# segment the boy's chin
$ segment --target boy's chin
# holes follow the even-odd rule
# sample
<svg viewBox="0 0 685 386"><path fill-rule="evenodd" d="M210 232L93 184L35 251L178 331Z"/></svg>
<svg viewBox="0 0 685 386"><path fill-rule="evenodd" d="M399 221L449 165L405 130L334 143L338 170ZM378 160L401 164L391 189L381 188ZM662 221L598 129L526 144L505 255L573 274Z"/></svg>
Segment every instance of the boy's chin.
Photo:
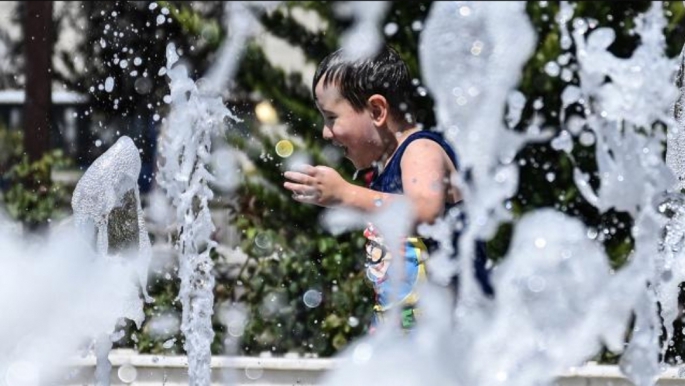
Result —
<svg viewBox="0 0 685 386"><path fill-rule="evenodd" d="M354 161L354 160L348 158L351 162L356 170L361 171L370 168L370 165L367 165L363 163L359 163Z"/></svg>

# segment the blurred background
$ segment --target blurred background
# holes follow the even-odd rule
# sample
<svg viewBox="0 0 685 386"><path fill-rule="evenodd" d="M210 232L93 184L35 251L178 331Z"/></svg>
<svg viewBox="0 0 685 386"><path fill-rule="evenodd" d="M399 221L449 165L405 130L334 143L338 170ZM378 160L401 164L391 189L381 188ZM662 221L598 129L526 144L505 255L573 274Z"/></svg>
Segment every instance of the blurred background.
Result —
<svg viewBox="0 0 685 386"><path fill-rule="evenodd" d="M23 2L0 2L0 209L29 233L40 233L71 216L70 195L83 172L121 136L130 136L140 150L142 170L138 181L154 251L148 289L155 302L145 306L146 321L140 330L130 323L115 347L133 348L143 353L183 354L176 256L169 233L174 225L156 221L150 210L151 197L158 193L155 179L157 144L170 106L163 99L169 92L168 78L159 70L166 65L165 47L172 41L181 53L181 61L198 83L214 62L221 43L234 32L222 22L227 18L224 2L115 1L111 2L47 1ZM212 205L218 247L211 251L215 264L215 354L278 355L332 356L366 332L373 300L371 288L363 281L362 236L354 232L333 236L318 224L321 208L296 204L281 186L284 159L275 146L284 139L313 158L313 162L341 168L350 181L354 168L321 140L321 119L311 96L311 81L317 62L340 46L341 35L355 22L350 2L282 2L265 14L257 13L261 31L246 45L236 75L222 95L227 106L243 121L229 126L215 144L235 150L240 179L229 190L218 187ZM602 213L584 200L573 180L573 169L568 154L547 142L529 143L515 156L521 171L519 190L505 205L516 218L533 209L550 206L584 221L603 244L614 268L623 265L634 245L630 233L633 220L628 213L611 210ZM525 6L537 33L537 49L526 65L518 90L526 97L519 121L510 125L510 130L523 130L539 119L547 129L560 131L561 90L576 81L574 51L560 44L559 2L534 1ZM406 59L414 79L418 121L429 131L435 125L432 96L422 83L417 43L432 2L391 2L380 28L384 39ZM635 16L647 10L651 2L570 2L576 18L586 18L590 28L611 27L617 35L609 50L618 57L629 57L639 42L632 32ZM665 33L668 57L677 57L685 41L684 2L663 2L668 24ZM573 135L573 157L595 186L599 183L593 143L584 143ZM488 246L492 267L505 255L511 235L511 224L503 224ZM685 348L682 320L677 318L675 342L665 354L670 363L680 363ZM615 363L617 356L605 350L596 356L600 362ZM229 315L230 323L219 320Z"/></svg>

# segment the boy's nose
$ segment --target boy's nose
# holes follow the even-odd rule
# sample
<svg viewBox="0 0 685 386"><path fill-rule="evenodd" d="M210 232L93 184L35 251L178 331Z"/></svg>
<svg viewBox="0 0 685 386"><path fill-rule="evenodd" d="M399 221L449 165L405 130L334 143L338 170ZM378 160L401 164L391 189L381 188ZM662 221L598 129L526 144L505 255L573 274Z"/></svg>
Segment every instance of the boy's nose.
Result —
<svg viewBox="0 0 685 386"><path fill-rule="evenodd" d="M322 134L324 139L326 140L330 140L333 138L333 134L329 127L326 125L323 126Z"/></svg>

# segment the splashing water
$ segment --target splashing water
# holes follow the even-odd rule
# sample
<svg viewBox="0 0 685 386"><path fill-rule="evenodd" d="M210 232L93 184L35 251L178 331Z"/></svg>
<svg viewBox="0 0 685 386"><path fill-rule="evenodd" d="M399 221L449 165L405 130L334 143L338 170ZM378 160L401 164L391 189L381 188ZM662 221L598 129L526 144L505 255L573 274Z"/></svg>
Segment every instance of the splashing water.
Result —
<svg viewBox="0 0 685 386"><path fill-rule="evenodd" d="M172 111L167 119L167 131L160 146L160 155L163 160L158 175L158 181L176 208L177 228L179 235L178 248L181 252L179 274L181 281L180 299L183 306L181 329L186 338L184 347L189 356L189 380L191 385L205 385L210 383L211 370L209 366L211 357L210 346L214 336L212 326L214 277L212 271L213 263L209 255L210 250L217 245L211 238L211 233L215 230L207 203L213 198L213 193L208 184L216 180L206 167L211 163L211 138L219 133L227 119L239 121L224 105L221 98L207 95L213 94L232 77L238 57L246 39L254 32L254 17L249 14L244 4L240 3L228 3L230 20L240 20L234 37L223 46L219 63L210 70L208 87L202 90L189 78L185 66L173 66L179 58L173 44L168 45L166 72L170 79ZM232 180L223 175L222 180Z"/></svg>
<svg viewBox="0 0 685 386"><path fill-rule="evenodd" d="M469 223L461 238L458 263L437 259L431 263L446 275L461 273L459 302L455 308L445 290L429 283L421 289L423 320L408 337L389 327L350 345L341 357L343 363L324 380L328 385L373 384L547 385L570 366L581 364L603 345L622 355L621 369L636 385L653 385L659 371L659 323L656 304L659 300L669 338L677 311L677 285L682 279L685 201L679 191L684 177L682 136L685 131L678 103L674 120L672 106L678 95L672 80L676 62L665 57L662 31L665 25L661 2L636 19L635 32L642 42L630 59L615 58L607 49L614 39L611 30L600 28L587 34L587 21L573 18L573 8L564 1L558 16L563 50L576 49L578 84L568 85L562 97L562 133L553 147L570 155L574 136L590 135L596 146L600 185L596 191L578 166L574 168L576 182L584 197L602 212L612 209L629 212L634 218L635 249L626 265L614 273L602 248L581 222L549 208L530 212L516 222L510 250L493 275L496 298L485 298L469 274L474 254L470 246L475 238L489 238L501 221L511 219L501 203L517 190L518 172L512 158L525 143L550 138L533 130L521 135L505 129L518 123L522 96L514 91L524 63L532 53L535 38L522 3L434 2L423 32L420 53L424 78L435 98L439 127L459 152L462 169L471 171L471 180L459 179ZM25 248L0 232L0 308L12 310L28 304L32 309L24 315L9 315L0 320L0 376L25 378L38 367L41 380L49 379L50 360L72 351L83 337L108 336L120 316L142 321L138 288L130 279L135 274L143 285L140 266L128 264L130 259L111 256L107 236L108 215L137 180L141 162L131 140L123 137L83 177L74 193L75 225L87 241L96 240L96 252L81 237L59 233L43 247ZM183 313L180 327L185 336L191 385L210 385L210 344L212 340L213 286L211 251L213 226L207 204L214 195L208 186L215 178L208 170L212 137L228 119L237 120L219 98L202 93L179 64L174 45L168 45L166 70L170 80L172 113L165 120L167 131L162 139L159 181L176 208ZM240 49L253 27L242 25L211 77L213 86L222 85L233 74ZM391 233L403 234L402 208L392 207L393 212L379 213L374 222ZM359 227L366 223L356 214L327 213L328 227ZM438 239L446 239L456 225L447 220L428 230ZM636 316L630 343L624 352L624 335L631 312ZM585 114L567 117L566 107L580 103ZM668 145L666 165L660 158L664 138ZM48 282L33 291L18 290L29 284ZM94 193L103 181L112 183L98 197ZM100 356L105 356L111 344L101 339ZM90 304L108 304L101 312L93 313ZM318 306L318 293L311 292L309 305ZM147 237L143 223L139 223L140 241ZM224 325L240 318L226 314ZM27 272L19 279L9 272ZM149 256L141 243L139 255ZM234 334L242 334L242 319ZM23 256L47 256L42 259L27 259ZM573 20L572 32L565 25ZM381 20L375 12L369 19Z"/></svg>
<svg viewBox="0 0 685 386"><path fill-rule="evenodd" d="M224 23L229 32L229 37L225 43L220 47L218 55L218 60L209 70L206 76L207 81L206 84L207 89L202 91L209 93L218 93L225 87L228 80L232 79L237 69L238 60L243 51L246 46L246 41L258 32L259 23L255 16L254 12L263 12L277 7L281 1L251 1L251 2L239 1L235 2L226 2L225 9L227 17Z"/></svg>
<svg viewBox="0 0 685 386"><path fill-rule="evenodd" d="M209 251L217 244L211 238L211 233L215 230L207 204L214 196L208 185L214 178L205 166L210 163L211 138L226 117L235 119L219 97L208 98L201 95L195 83L189 78L185 66L174 66L178 58L175 47L172 43L167 48L167 74L170 78L171 102L172 109L167 121L167 130L161 141L160 154L163 160L159 167L158 181L176 208L179 258L179 276L181 280L181 287L178 297L183 305L181 330L186 338L184 346L189 358L189 380L191 385L206 385L210 383L210 346L214 336L212 325L214 277L212 272L213 264Z"/></svg>
<svg viewBox="0 0 685 386"><path fill-rule="evenodd" d="M420 54L424 78L435 97L439 127L459 152L463 170L471 170L470 181L458 180L465 197L465 210L470 221L460 241L460 265L455 268L444 262L441 268L461 273L459 302L452 313L450 303L439 290L427 284L422 295L425 317L412 334L404 339L391 329L352 344L343 355L344 365L326 378L328 385L374 383L489 385L499 384L550 385L559 374L591 357L604 345L622 355L621 370L637 385L653 385L659 373L659 322L656 304L659 300L670 338L676 311L683 233L683 199L680 194L662 195L676 184L672 172L661 159L664 130L680 135L683 129L671 116L678 91L672 83L676 62L666 57L662 31L665 26L662 3L654 3L646 13L637 17L634 31L643 41L630 59L615 58L607 49L614 39L612 30L599 28L587 35L587 20L574 19L572 32L565 25L573 19L573 8L563 1L557 19L561 23L562 49L570 50L575 42L579 83L564 90L562 118L568 105L582 103L584 115L561 121L567 136L580 134L578 126L590 130L595 139L601 184L595 193L576 166L576 181L586 199L603 212L612 208L630 213L635 220L635 248L626 266L613 273L600 243L587 237L588 229L579 221L550 209L533 210L517 221L509 252L494 274L495 299L484 298L470 273L473 238L492 236L493 229L508 216L501 208L503 200L514 193L518 179L517 168L508 162L526 141L542 139L534 134L518 135L503 130L505 103L521 105L520 97L509 92L517 84L523 63L532 54L533 33L522 3L512 3L443 2L434 3L421 38ZM630 343L625 349L623 339L632 312L636 316ZM443 223L429 230L439 239L450 231L452 224ZM668 136L671 163L679 161L683 146L675 149ZM570 154L574 142L567 139L562 146L557 139L557 148ZM455 325L443 319L453 313ZM519 118L511 116L510 126Z"/></svg>
<svg viewBox="0 0 685 386"><path fill-rule="evenodd" d="M81 351L85 354L89 347L84 345L97 338L113 336L115 328L122 317L140 322L142 315L142 302L139 295L140 290L137 280L137 266L131 262L137 257L128 255L103 259L79 231L67 223L52 231L48 239L38 244L24 244L20 239L4 233L0 235L0 309L5 310L0 321L0 378L10 384L57 384L64 371L64 358L68 358ZM98 362L99 368L107 368L106 354ZM36 379L36 383L19 382L28 375ZM10 374L19 377L15 383L10 380Z"/></svg>
<svg viewBox="0 0 685 386"><path fill-rule="evenodd" d="M226 23L231 33L220 49L218 62L210 69L201 88L190 79L184 66L175 65L179 58L173 43L167 46L167 58L166 73L170 79L170 97L171 111L166 120L166 133L161 137L160 154L161 161L157 180L176 209L178 242L181 288L178 296L183 307L181 329L185 337L184 347L189 357L189 385L208 385L211 381L211 352L210 347L214 337L212 318L214 303L213 293L215 280L212 272L213 264L209 252L217 245L210 236L215 229L209 209L209 202L214 194L208 184L216 181L216 177L209 172L208 167L211 163L212 138L221 132L230 121L240 121L224 104L219 94L233 76L240 56L248 39L257 32L258 23L253 12L262 12L278 5L278 2L227 2L226 9L228 17ZM238 177L232 176L221 176L222 186Z"/></svg>
<svg viewBox="0 0 685 386"><path fill-rule="evenodd" d="M379 26L390 4L385 1L378 1L360 2L354 1L341 5L338 4L339 9L342 7L349 7L354 20L353 26L341 36L341 42L344 54L351 60L368 57L374 54L383 42L381 32Z"/></svg>
<svg viewBox="0 0 685 386"><path fill-rule="evenodd" d="M95 340L94 349L97 358L96 385L108 385L111 366L107 358L113 342L124 335L113 332L121 318L133 320L139 328L144 318L141 292L149 300L145 291L150 253L150 245L142 215L136 182L140 169L140 157L130 138L123 137L94 162L79 181L72 197L74 216L51 230L46 240L24 246L21 238L13 237L11 233L0 232L0 308L7 311L0 322L0 378L4 384L55 384L63 370L61 361L80 349L88 349L82 345ZM129 206L129 217L135 217L136 226L135 245L115 251L109 249L108 225L115 225L109 220L112 213L128 201L126 197L134 197L136 206Z"/></svg>
<svg viewBox="0 0 685 386"><path fill-rule="evenodd" d="M74 212L74 220L76 228L89 238L96 239L96 249L101 258L109 256L110 238L118 238L109 226L116 225L124 229L135 227L138 231L135 236L138 249L137 264L138 278L145 298L148 302L152 301L146 290L148 268L151 256L151 245L146 228L137 185L137 181L141 166L140 154L130 137L123 136L91 165L76 185L72 198L72 205ZM97 364L95 372L97 385L109 385L109 376L111 369L108 357L114 339L105 333L98 337L94 348L97 359ZM116 207L129 207L132 199L135 204L135 224L129 224L118 218L110 222ZM141 301L132 308L135 314L128 313L121 315L132 319L140 329L144 316Z"/></svg>
<svg viewBox="0 0 685 386"><path fill-rule="evenodd" d="M151 257L151 244L144 220L137 183L141 167L141 161L139 151L131 139L126 136L121 136L108 150L95 160L77 183L72 196L72 205L75 225L86 237L95 238L97 252L104 257L109 253L109 235L108 231L109 219L114 209L123 206L128 195L132 192L135 203L135 210L137 231L138 262L138 278L146 301L153 301L146 292L148 269ZM142 323L142 309L135 319L138 324Z"/></svg>

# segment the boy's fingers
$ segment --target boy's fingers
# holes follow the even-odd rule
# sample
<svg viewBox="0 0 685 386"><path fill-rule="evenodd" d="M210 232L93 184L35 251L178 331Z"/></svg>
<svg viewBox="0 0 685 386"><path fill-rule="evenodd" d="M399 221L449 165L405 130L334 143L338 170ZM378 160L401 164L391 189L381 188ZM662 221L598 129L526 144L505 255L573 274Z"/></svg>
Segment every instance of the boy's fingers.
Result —
<svg viewBox="0 0 685 386"><path fill-rule="evenodd" d="M317 203L318 198L318 194L314 193L306 194L308 193L293 193L292 197L297 201L304 203Z"/></svg>
<svg viewBox="0 0 685 386"><path fill-rule="evenodd" d="M285 182L284 185L285 188L291 191L295 194L302 196L313 196L318 194L318 190L314 188L307 185L293 183L291 182Z"/></svg>
<svg viewBox="0 0 685 386"><path fill-rule="evenodd" d="M317 169L313 166L308 164L296 164L291 167L291 172L296 172L303 173L309 175L310 175Z"/></svg>
<svg viewBox="0 0 685 386"><path fill-rule="evenodd" d="M289 171L284 173L284 177L295 182L302 184L311 184L313 181L310 175L298 172L295 172Z"/></svg>
<svg viewBox="0 0 685 386"><path fill-rule="evenodd" d="M287 171L284 173L284 177L290 180L298 182L302 182L302 180L306 175L303 174L299 172Z"/></svg>

